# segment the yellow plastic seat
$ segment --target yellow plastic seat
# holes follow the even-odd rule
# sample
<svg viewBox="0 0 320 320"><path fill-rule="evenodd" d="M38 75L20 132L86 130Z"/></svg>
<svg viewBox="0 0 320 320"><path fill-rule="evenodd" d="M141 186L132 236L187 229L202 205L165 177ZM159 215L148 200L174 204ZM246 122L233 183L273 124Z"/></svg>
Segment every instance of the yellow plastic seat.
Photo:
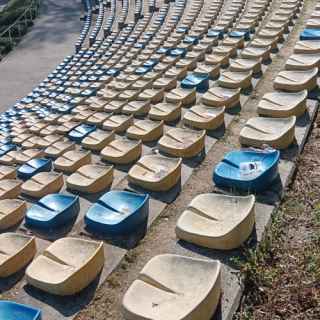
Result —
<svg viewBox="0 0 320 320"><path fill-rule="evenodd" d="M238 59L230 60L230 65L229 69L230 71L239 72L245 72L252 71L253 74L257 74L261 73L261 59L252 59L236 58Z"/></svg>
<svg viewBox="0 0 320 320"><path fill-rule="evenodd" d="M196 100L196 90L195 88L190 90L186 89L178 88L176 88L166 94L166 102L177 104L182 104L182 106L188 106L193 104Z"/></svg>
<svg viewBox="0 0 320 320"><path fill-rule="evenodd" d="M167 191L177 184L181 176L181 170L182 158L170 158L160 155L146 155L139 160L130 170L128 174L128 178L129 182L151 191Z"/></svg>
<svg viewBox="0 0 320 320"><path fill-rule="evenodd" d="M54 172L40 172L29 179L22 184L21 188L21 192L26 195L35 198L40 198L46 195L54 193L58 193L60 191L64 184L63 174Z"/></svg>
<svg viewBox="0 0 320 320"><path fill-rule="evenodd" d="M296 44L294 48L294 53L299 54L319 54L320 52L320 41L318 40L302 40L304 41L300 41L296 42Z"/></svg>
<svg viewBox="0 0 320 320"><path fill-rule="evenodd" d="M176 104L164 102L165 103L160 103L152 106L149 112L149 118L153 120L157 120L167 122L171 122L176 120L180 118L181 114L181 107L182 107L181 103Z"/></svg>
<svg viewBox="0 0 320 320"><path fill-rule="evenodd" d="M97 277L104 265L104 256L103 243L80 239L67 237L55 241L38 256L28 267L26 271L27 282L31 285L39 289L52 294L63 296L76 294L86 287Z"/></svg>
<svg viewBox="0 0 320 320"><path fill-rule="evenodd" d="M212 107L201 104L198 104L187 110L182 119L184 124L190 127L198 129L210 130L214 130L218 128L224 124L224 115L225 107Z"/></svg>
<svg viewBox="0 0 320 320"><path fill-rule="evenodd" d="M235 89L220 87L212 87L202 96L201 100L203 104L214 107L220 107L224 106L226 109L235 107L236 106L240 104L240 88Z"/></svg>
<svg viewBox="0 0 320 320"><path fill-rule="evenodd" d="M16 168L8 166L0 165L0 181L4 179L15 179L16 177Z"/></svg>
<svg viewBox="0 0 320 320"><path fill-rule="evenodd" d="M251 47L247 47L241 51L241 57L247 59L262 59L263 63L265 61L269 61L270 59L270 57L271 47L253 47L249 46Z"/></svg>
<svg viewBox="0 0 320 320"><path fill-rule="evenodd" d="M21 192L21 189L22 181L13 179L2 179L0 185L0 200L5 199L13 199L18 198Z"/></svg>
<svg viewBox="0 0 320 320"><path fill-rule="evenodd" d="M25 215L27 208L26 202L18 199L3 199L5 200L0 200L0 230L2 231L7 229L16 225L21 221L22 221Z"/></svg>
<svg viewBox="0 0 320 320"><path fill-rule="evenodd" d="M43 151L38 149L27 149L25 150L11 151L4 155L0 158L0 163L9 165L14 164L23 164L28 161L34 158L42 157L43 155Z"/></svg>
<svg viewBox="0 0 320 320"><path fill-rule="evenodd" d="M223 72L222 72L218 80L219 85L226 88L236 89L239 88L244 89L248 88L252 86L251 82L252 76L252 71L236 72L238 71L225 71Z"/></svg>
<svg viewBox="0 0 320 320"><path fill-rule="evenodd" d="M257 117L249 119L243 129L241 130L239 138L241 144L243 145L255 147L261 147L264 145L268 145L274 148L279 149L285 149L290 146L293 142L295 138L295 129L296 117L292 116L287 118L277 118Z"/></svg>
<svg viewBox="0 0 320 320"><path fill-rule="evenodd" d="M201 131L183 128L173 128L166 132L165 135L158 141L159 150L169 155L176 156L184 158L188 158L196 156L204 150L205 146L205 138L206 134L205 129Z"/></svg>
<svg viewBox="0 0 320 320"><path fill-rule="evenodd" d="M100 192L108 188L112 184L113 178L113 166L98 165L92 164L88 164L90 165L85 165L81 167L75 172L67 178L66 183L69 189L85 193L95 193Z"/></svg>
<svg viewBox="0 0 320 320"><path fill-rule="evenodd" d="M302 71L303 70L288 70L280 71L276 77L274 81L274 88L278 90L282 90L286 91L295 92L305 90L311 90L317 88L317 79L318 69L314 67L314 69Z"/></svg>
<svg viewBox="0 0 320 320"><path fill-rule="evenodd" d="M87 119L87 123L90 124L98 126L102 126L103 122L107 120L108 118L112 116L112 113L104 112L96 112Z"/></svg>
<svg viewBox="0 0 320 320"><path fill-rule="evenodd" d="M112 141L103 149L101 151L100 155L102 159L112 163L119 164L128 164L133 162L137 160L141 156L142 150L142 141L138 141L132 140L125 138L119 138L121 139L116 139Z"/></svg>
<svg viewBox="0 0 320 320"><path fill-rule="evenodd" d="M130 115L141 116L145 115L149 112L151 103L149 103L151 102L147 100L145 101L131 101L126 104L122 109L122 113Z"/></svg>
<svg viewBox="0 0 320 320"><path fill-rule="evenodd" d="M240 247L248 238L252 232L255 221L255 197L252 195L242 197L208 193L199 195L194 198L179 218L176 227L176 234L178 238L197 245L212 249L225 250L230 250Z"/></svg>
<svg viewBox="0 0 320 320"><path fill-rule="evenodd" d="M131 285L124 296L122 303L122 307L124 318L128 320L162 319L171 320L179 319L202 320L207 320L212 319L218 305L221 293L221 265L218 260L210 261L169 254L155 256L148 262L139 274L137 279Z"/></svg>
<svg viewBox="0 0 320 320"><path fill-rule="evenodd" d="M97 129L84 138L81 143L84 148L95 151L99 151L105 147L108 143L114 139L114 132L112 131L106 131L98 129Z"/></svg>
<svg viewBox="0 0 320 320"><path fill-rule="evenodd" d="M141 140L144 142L147 142L156 140L163 135L163 127L164 123L165 122L161 121L160 122L147 119L144 120L139 120L137 121L127 129L126 133L128 138L134 139Z"/></svg>
<svg viewBox="0 0 320 320"><path fill-rule="evenodd" d="M163 89L159 89L149 88L151 89L146 89L141 92L138 96L138 100L147 101L151 101L152 104L158 103L162 101L164 97L164 91Z"/></svg>
<svg viewBox="0 0 320 320"><path fill-rule="evenodd" d="M133 115L127 116L129 115L114 115L110 117L103 123L103 129L108 130L112 130L117 133L120 133L126 131L133 123Z"/></svg>
<svg viewBox="0 0 320 320"><path fill-rule="evenodd" d="M54 168L57 170L67 173L72 173L82 166L91 163L91 151L72 150L66 152L59 157L54 161Z"/></svg>
<svg viewBox="0 0 320 320"><path fill-rule="evenodd" d="M318 68L320 65L320 59L319 54L292 54L288 59L286 62L285 67L286 70L309 70L314 68Z"/></svg>
<svg viewBox="0 0 320 320"><path fill-rule="evenodd" d="M290 93L286 92L276 92L266 93L259 102L257 112L262 116L273 117L287 117L294 116L298 117L305 113L306 109L306 103L308 95L307 89L303 91Z"/></svg>
<svg viewBox="0 0 320 320"><path fill-rule="evenodd" d="M10 276L14 274L22 269L32 260L36 253L36 246L35 237L32 237L25 235L9 232L11 233L6 233L0 234L0 278L5 278Z"/></svg>
<svg viewBox="0 0 320 320"><path fill-rule="evenodd" d="M75 143L66 139L65 140L56 142L51 145L44 150L45 155L49 157L56 158L60 156L64 153L75 149Z"/></svg>

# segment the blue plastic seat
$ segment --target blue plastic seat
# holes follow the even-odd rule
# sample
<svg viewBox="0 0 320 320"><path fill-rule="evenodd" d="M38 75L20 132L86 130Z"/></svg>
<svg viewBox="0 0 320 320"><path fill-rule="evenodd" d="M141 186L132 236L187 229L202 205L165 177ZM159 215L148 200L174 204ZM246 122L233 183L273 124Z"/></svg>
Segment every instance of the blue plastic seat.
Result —
<svg viewBox="0 0 320 320"><path fill-rule="evenodd" d="M78 214L80 207L79 201L79 197L75 196L59 194L50 194L43 197L27 211L25 220L27 225L32 226L38 228L48 229L52 229L61 226L65 224L74 218Z"/></svg>
<svg viewBox="0 0 320 320"><path fill-rule="evenodd" d="M30 178L36 174L40 172L46 172L51 171L52 165L52 161L49 159L43 158L40 158L36 159L32 159L27 162L21 166L20 167L17 171L18 177L23 180L29 179Z"/></svg>
<svg viewBox="0 0 320 320"><path fill-rule="evenodd" d="M209 29L207 33L207 37L212 38L217 38L221 40L221 38L222 40L224 36L224 32L223 30Z"/></svg>
<svg viewBox="0 0 320 320"><path fill-rule="evenodd" d="M153 68L154 66L158 64L159 60L157 59L150 59L146 61L143 65L145 67Z"/></svg>
<svg viewBox="0 0 320 320"><path fill-rule="evenodd" d="M209 76L210 75L193 73L194 74L190 74L181 81L181 87L185 89L190 89L197 88L195 89L199 92L204 92L208 90L209 86Z"/></svg>
<svg viewBox="0 0 320 320"><path fill-rule="evenodd" d="M186 36L183 41L183 43L195 45L199 43L199 38L195 36Z"/></svg>
<svg viewBox="0 0 320 320"><path fill-rule="evenodd" d="M185 58L184 57L186 56L187 50L188 49L182 48L174 48L176 49L171 49L170 52L170 56L177 57Z"/></svg>
<svg viewBox="0 0 320 320"><path fill-rule="evenodd" d="M228 35L232 38L245 38L243 39L247 41L250 40L250 31L230 31Z"/></svg>
<svg viewBox="0 0 320 320"><path fill-rule="evenodd" d="M109 76L116 77L120 74L120 70L116 68L109 68L111 69L107 70L106 74Z"/></svg>
<svg viewBox="0 0 320 320"><path fill-rule="evenodd" d="M76 142L79 143L88 135L92 132L96 130L96 126L92 125L82 124L71 130L68 134L68 136L71 140Z"/></svg>
<svg viewBox="0 0 320 320"><path fill-rule="evenodd" d="M116 234L121 235L131 233L137 230L137 228L147 221L149 210L149 196L146 194L140 194L124 191L109 191L100 198L88 211L85 216L85 222L88 228L106 234Z"/></svg>
<svg viewBox="0 0 320 320"><path fill-rule="evenodd" d="M41 318L41 311L38 309L31 307L27 305L19 304L14 302L8 301L0 301L0 319L3 320L40 320Z"/></svg>
<svg viewBox="0 0 320 320"><path fill-rule="evenodd" d="M300 33L300 40L320 40L320 29L304 29L303 32Z"/></svg>
<svg viewBox="0 0 320 320"><path fill-rule="evenodd" d="M152 68L153 67L147 66L149 67L143 66L142 67L138 67L135 71L135 74L138 75L143 75L149 72Z"/></svg>
<svg viewBox="0 0 320 320"><path fill-rule="evenodd" d="M7 144L0 146L0 156L2 156L11 151L16 150L17 146L16 148L16 145L12 144Z"/></svg>
<svg viewBox="0 0 320 320"><path fill-rule="evenodd" d="M246 150L238 150L226 154L224 158L216 167L213 174L213 180L216 185L220 187L234 188L247 191L260 192L266 190L278 175L278 164L280 157L280 152L276 150L256 151Z"/></svg>

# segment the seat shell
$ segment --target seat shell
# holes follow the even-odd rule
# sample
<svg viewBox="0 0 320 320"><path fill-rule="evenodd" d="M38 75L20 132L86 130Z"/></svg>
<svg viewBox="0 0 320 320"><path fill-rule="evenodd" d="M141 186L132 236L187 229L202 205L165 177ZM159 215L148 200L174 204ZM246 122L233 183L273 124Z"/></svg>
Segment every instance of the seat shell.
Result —
<svg viewBox="0 0 320 320"><path fill-rule="evenodd" d="M7 229L16 225L21 221L22 221L25 215L27 208L26 202L18 199L3 199L5 200L0 200L0 230L2 231Z"/></svg>
<svg viewBox="0 0 320 320"><path fill-rule="evenodd" d="M17 173L18 173L18 177L23 180L26 180L30 178L36 174L40 172L44 172L51 171L52 166L52 162L50 159L42 158L35 158L30 160L18 168Z"/></svg>
<svg viewBox="0 0 320 320"><path fill-rule="evenodd" d="M41 320L41 310L31 307L27 305L19 304L14 302L8 301L0 301L0 317L1 319L10 320ZM18 314L18 319L17 317Z"/></svg>

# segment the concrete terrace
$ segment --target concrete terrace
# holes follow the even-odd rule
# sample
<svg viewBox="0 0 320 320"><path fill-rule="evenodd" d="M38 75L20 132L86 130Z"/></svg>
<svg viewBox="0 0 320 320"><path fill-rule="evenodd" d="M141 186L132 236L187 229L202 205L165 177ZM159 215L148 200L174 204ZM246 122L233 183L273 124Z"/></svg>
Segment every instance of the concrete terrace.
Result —
<svg viewBox="0 0 320 320"><path fill-rule="evenodd" d="M19 45L0 62L0 94L1 98L0 111L4 111L10 106L15 103L17 99L23 98L27 94L53 70L57 64L61 62L65 56L72 53L74 44L79 35L79 31L81 27L80 14L80 0L43 0L41 14L35 21L35 25L23 38Z"/></svg>

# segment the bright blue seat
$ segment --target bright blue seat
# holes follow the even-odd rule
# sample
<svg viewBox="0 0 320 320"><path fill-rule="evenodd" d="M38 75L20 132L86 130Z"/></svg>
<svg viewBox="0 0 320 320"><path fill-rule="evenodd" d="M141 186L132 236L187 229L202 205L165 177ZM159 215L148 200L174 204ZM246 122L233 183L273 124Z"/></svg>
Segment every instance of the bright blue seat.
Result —
<svg viewBox="0 0 320 320"><path fill-rule="evenodd" d="M119 235L131 233L137 230L137 228L147 221L149 210L149 196L146 194L140 194L124 191L109 191L100 198L88 211L85 216L85 222L88 228L106 234L117 234Z"/></svg>
<svg viewBox="0 0 320 320"><path fill-rule="evenodd" d="M280 156L280 152L276 150L257 151L245 150L238 150L226 154L224 158L216 167L213 174L213 180L216 185L220 187L234 188L242 190L260 192L268 188L278 175L278 164Z"/></svg>
<svg viewBox="0 0 320 320"><path fill-rule="evenodd" d="M148 66L150 67L143 66L142 67L138 67L135 71L135 74L138 75L143 75L149 72L152 68L153 67Z"/></svg>
<svg viewBox="0 0 320 320"><path fill-rule="evenodd" d="M80 143L82 140L83 139L92 132L96 130L96 126L92 125L82 124L72 130L68 133L68 137L72 140L78 143Z"/></svg>
<svg viewBox="0 0 320 320"><path fill-rule="evenodd" d="M59 194L50 194L43 197L27 211L25 220L27 225L32 226L37 228L50 229L61 226L65 224L74 218L78 214L80 207L79 201L79 197L75 196Z"/></svg>
<svg viewBox="0 0 320 320"><path fill-rule="evenodd" d="M16 150L17 146L16 148L16 145L12 144L6 144L1 146L0 147L0 156L5 155L7 153L11 151Z"/></svg>
<svg viewBox="0 0 320 320"><path fill-rule="evenodd" d="M152 68L156 65L158 64L159 60L157 59L150 59L146 61L143 65L144 67L148 67Z"/></svg>
<svg viewBox="0 0 320 320"><path fill-rule="evenodd" d="M36 174L40 172L46 172L51 171L52 166L52 162L50 159L42 158L37 158L39 159L34 159L30 160L21 166L20 167L17 171L18 177L21 179L25 180L30 178Z"/></svg>
<svg viewBox="0 0 320 320"><path fill-rule="evenodd" d="M40 320L41 318L41 311L38 309L31 307L27 305L20 304L10 301L0 301L0 319L3 320Z"/></svg>
<svg viewBox="0 0 320 320"><path fill-rule="evenodd" d="M178 27L176 30L177 33L185 33L183 34L188 33L189 29L188 27Z"/></svg>
<svg viewBox="0 0 320 320"><path fill-rule="evenodd" d="M109 76L116 77L120 74L120 70L116 68L109 68L111 69L107 70L106 74Z"/></svg>
<svg viewBox="0 0 320 320"><path fill-rule="evenodd" d="M300 40L320 40L320 29L304 29L303 32L300 33Z"/></svg>
<svg viewBox="0 0 320 320"><path fill-rule="evenodd" d="M228 33L229 37L234 38L245 38L243 39L247 41L250 40L250 31L232 31Z"/></svg>
<svg viewBox="0 0 320 320"><path fill-rule="evenodd" d="M193 73L194 74L190 74L181 81L181 87L185 89L190 89L197 88L195 89L199 92L204 92L208 90L209 86L209 76L210 75Z"/></svg>

